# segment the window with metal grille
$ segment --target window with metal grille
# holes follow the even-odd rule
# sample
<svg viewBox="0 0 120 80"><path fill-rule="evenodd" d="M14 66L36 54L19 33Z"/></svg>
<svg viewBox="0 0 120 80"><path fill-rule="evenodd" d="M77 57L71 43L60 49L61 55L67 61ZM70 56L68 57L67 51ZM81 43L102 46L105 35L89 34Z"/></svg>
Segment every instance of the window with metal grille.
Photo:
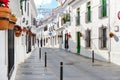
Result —
<svg viewBox="0 0 120 80"><path fill-rule="evenodd" d="M86 47L89 48L91 47L91 30L88 29L85 31L86 37L85 39Z"/></svg>
<svg viewBox="0 0 120 80"><path fill-rule="evenodd" d="M80 25L80 8L77 8L76 14L77 12L76 21L76 26Z"/></svg>
<svg viewBox="0 0 120 80"><path fill-rule="evenodd" d="M106 49L107 47L107 28L106 27L103 27L99 28L99 47L102 49Z"/></svg>

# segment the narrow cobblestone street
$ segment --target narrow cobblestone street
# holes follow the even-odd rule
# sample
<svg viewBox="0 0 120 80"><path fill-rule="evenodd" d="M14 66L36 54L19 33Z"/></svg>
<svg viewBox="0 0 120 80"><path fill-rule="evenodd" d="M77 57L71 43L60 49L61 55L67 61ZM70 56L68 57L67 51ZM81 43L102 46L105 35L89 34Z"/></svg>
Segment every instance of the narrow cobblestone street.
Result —
<svg viewBox="0 0 120 80"><path fill-rule="evenodd" d="M99 61L95 61L94 65L91 61L91 59L71 53L67 51L61 50L63 49L51 48L42 48L42 58L40 61L39 56L39 50L37 47L32 53L32 54L24 63L20 64L16 75L16 79L14 80L60 80L60 63L62 60L63 64L63 80L120 80L120 75L119 77L120 71L120 66L115 65L111 63L108 63ZM46 68L44 66L44 53L47 52L47 62L48 64Z"/></svg>

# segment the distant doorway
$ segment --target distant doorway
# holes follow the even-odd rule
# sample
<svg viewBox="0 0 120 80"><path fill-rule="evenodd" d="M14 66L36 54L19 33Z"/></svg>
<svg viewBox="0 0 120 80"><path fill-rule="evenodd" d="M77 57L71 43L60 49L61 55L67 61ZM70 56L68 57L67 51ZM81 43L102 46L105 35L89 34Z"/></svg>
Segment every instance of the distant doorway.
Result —
<svg viewBox="0 0 120 80"><path fill-rule="evenodd" d="M65 36L65 49L68 49L69 47L68 42L68 38L67 34L69 33L66 33Z"/></svg>
<svg viewBox="0 0 120 80"><path fill-rule="evenodd" d="M80 32L77 32L77 53L80 54L81 47L80 44Z"/></svg>

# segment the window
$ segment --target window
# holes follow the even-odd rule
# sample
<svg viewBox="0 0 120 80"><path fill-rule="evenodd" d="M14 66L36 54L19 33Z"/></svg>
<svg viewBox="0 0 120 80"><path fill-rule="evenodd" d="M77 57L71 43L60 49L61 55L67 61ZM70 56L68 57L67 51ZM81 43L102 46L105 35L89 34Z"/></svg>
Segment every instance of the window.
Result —
<svg viewBox="0 0 120 80"><path fill-rule="evenodd" d="M102 8L103 12L102 13L103 17L107 16L107 11L106 0L102 0Z"/></svg>
<svg viewBox="0 0 120 80"><path fill-rule="evenodd" d="M70 22L70 13L66 13L66 21L69 22Z"/></svg>
<svg viewBox="0 0 120 80"><path fill-rule="evenodd" d="M106 49L107 47L107 28L105 27L101 27L99 30L99 44L100 46L99 47L103 49Z"/></svg>
<svg viewBox="0 0 120 80"><path fill-rule="evenodd" d="M86 24L87 22L91 22L91 3L89 1L87 4L87 13L86 11L85 16L86 20L85 18L86 22L85 20Z"/></svg>
<svg viewBox="0 0 120 80"><path fill-rule="evenodd" d="M29 4L28 2L27 9L27 14L29 17Z"/></svg>
<svg viewBox="0 0 120 80"><path fill-rule="evenodd" d="M80 8L77 8L76 14L77 12L76 22L76 26L80 25Z"/></svg>
<svg viewBox="0 0 120 80"><path fill-rule="evenodd" d="M44 31L47 31L47 26L45 26L44 29Z"/></svg>
<svg viewBox="0 0 120 80"><path fill-rule="evenodd" d="M99 17L102 18L107 16L107 5L106 0L102 0L101 2L101 6L99 8Z"/></svg>
<svg viewBox="0 0 120 80"><path fill-rule="evenodd" d="M86 47L89 48L91 47L91 30L87 29L85 32L86 36L85 40L86 44Z"/></svg>
<svg viewBox="0 0 120 80"><path fill-rule="evenodd" d="M26 5L27 1L25 0L25 5L24 3L25 7L25 12L26 10Z"/></svg>

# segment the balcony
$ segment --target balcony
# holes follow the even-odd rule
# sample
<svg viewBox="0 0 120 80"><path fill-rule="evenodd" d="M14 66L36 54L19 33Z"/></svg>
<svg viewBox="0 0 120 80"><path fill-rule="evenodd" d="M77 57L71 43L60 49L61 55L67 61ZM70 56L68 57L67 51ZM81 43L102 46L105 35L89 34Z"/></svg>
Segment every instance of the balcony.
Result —
<svg viewBox="0 0 120 80"><path fill-rule="evenodd" d="M61 25L66 24L68 22L69 24L70 20L70 14L68 12L66 15L65 13L61 20Z"/></svg>
<svg viewBox="0 0 120 80"><path fill-rule="evenodd" d="M108 6L106 5L102 5L100 6L99 7L99 17L100 19L108 16Z"/></svg>

